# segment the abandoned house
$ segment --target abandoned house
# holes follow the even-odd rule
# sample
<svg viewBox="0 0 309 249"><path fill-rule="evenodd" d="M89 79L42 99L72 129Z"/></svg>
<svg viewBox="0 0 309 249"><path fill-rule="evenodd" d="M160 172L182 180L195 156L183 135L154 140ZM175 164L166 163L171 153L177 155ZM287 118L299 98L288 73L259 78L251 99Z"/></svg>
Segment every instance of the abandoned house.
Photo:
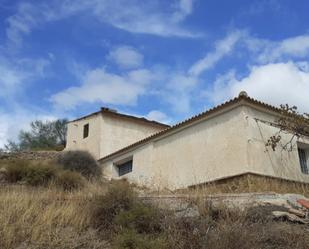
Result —
<svg viewBox="0 0 309 249"><path fill-rule="evenodd" d="M132 182L150 187L159 188L179 189L242 175L251 174L309 183L308 167L309 163L309 138L303 137L298 140L291 151L279 149L274 151L264 146L269 138L279 130L273 125L281 114L280 109L248 97L244 91L238 97L184 121L170 127L160 123L118 113L112 110L104 108L100 111L70 122L68 128L68 138L67 149L71 150L80 149L90 151L98 160L102 167L104 175L109 179L116 179L125 178ZM282 134L282 143L290 140L292 134Z"/></svg>

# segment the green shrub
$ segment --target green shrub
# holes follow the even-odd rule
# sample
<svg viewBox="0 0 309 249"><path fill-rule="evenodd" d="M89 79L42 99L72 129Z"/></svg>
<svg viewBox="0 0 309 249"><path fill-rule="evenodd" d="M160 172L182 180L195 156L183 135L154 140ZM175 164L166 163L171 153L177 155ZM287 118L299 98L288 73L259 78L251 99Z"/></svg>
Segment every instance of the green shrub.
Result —
<svg viewBox="0 0 309 249"><path fill-rule="evenodd" d="M30 165L27 167L25 167L25 174L22 180L23 180L28 184L34 186L39 186L46 185L52 180L56 177L56 172L57 168L53 165L50 165L38 164L36 165Z"/></svg>
<svg viewBox="0 0 309 249"><path fill-rule="evenodd" d="M93 203L93 208L92 215L93 213L92 222L93 226L101 230L105 230L109 229L110 231L114 221L115 216L119 214L120 212L130 210L133 206L136 201L136 195L132 189L128 182L122 181L115 181L110 186L106 194L102 196L98 196Z"/></svg>
<svg viewBox="0 0 309 249"><path fill-rule="evenodd" d="M16 160L8 163L7 167L6 165L7 173L7 180L11 183L15 183L23 180L26 174L27 169L29 165L30 164L26 161Z"/></svg>
<svg viewBox="0 0 309 249"><path fill-rule="evenodd" d="M97 162L89 152L83 151L68 151L63 153L58 157L57 162L59 164L65 169L78 172L82 174L84 176L88 178L97 177L101 175L101 171L99 166Z"/></svg>
<svg viewBox="0 0 309 249"><path fill-rule="evenodd" d="M157 237L153 237L149 235L141 234L140 234L133 230L125 230L114 238L113 247L116 249L163 249L168 248L168 244L164 236Z"/></svg>
<svg viewBox="0 0 309 249"><path fill-rule="evenodd" d="M85 182L85 180L79 173L70 171L68 170L60 170L57 174L55 180L55 185L59 187L66 191L71 191L76 189L80 189L84 186Z"/></svg>
<svg viewBox="0 0 309 249"><path fill-rule="evenodd" d="M146 233L150 234L159 233L162 231L161 224L161 219L162 215L158 209L149 205L149 206L142 203L137 203L129 210L120 212L115 218L115 223L123 228L128 229L133 229L139 233Z"/></svg>

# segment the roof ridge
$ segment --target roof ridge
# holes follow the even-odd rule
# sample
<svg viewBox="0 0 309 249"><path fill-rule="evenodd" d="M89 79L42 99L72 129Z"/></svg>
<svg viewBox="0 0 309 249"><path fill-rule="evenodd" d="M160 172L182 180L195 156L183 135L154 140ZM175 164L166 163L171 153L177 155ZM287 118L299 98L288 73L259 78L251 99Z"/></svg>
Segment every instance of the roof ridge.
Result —
<svg viewBox="0 0 309 249"><path fill-rule="evenodd" d="M166 127L170 127L169 125L153 120L146 119L145 117L139 117L127 114L121 113L120 114L117 110L106 107L101 107L100 111L97 111L81 117L70 121L67 123L69 123L81 120L89 117L95 115L102 113L109 114L113 115L130 119L132 119L147 123L152 124L158 126Z"/></svg>
<svg viewBox="0 0 309 249"><path fill-rule="evenodd" d="M171 126L161 131L159 131L149 136L135 142L116 151L99 159L99 161L102 160L106 159L117 154L143 143L149 141L154 138L167 133L170 131L178 128L195 121L210 114L219 110L226 107L231 104L236 103L242 100L246 100L254 104L256 104L262 106L262 107L270 110L282 114L281 109L272 105L263 102L250 97L245 93L247 92L241 92L238 96L229 100L225 102L193 116Z"/></svg>

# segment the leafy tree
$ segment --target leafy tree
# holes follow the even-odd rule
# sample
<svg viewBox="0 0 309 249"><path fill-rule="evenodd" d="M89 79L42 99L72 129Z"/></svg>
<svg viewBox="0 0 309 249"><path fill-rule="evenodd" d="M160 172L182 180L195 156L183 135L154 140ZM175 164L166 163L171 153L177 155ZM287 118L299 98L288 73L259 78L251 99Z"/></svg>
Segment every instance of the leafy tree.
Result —
<svg viewBox="0 0 309 249"><path fill-rule="evenodd" d="M309 113L302 113L298 112L297 107L295 106L290 107L288 104L280 106L281 114L280 118L276 122L274 125L279 128L279 131L268 139L266 146L270 146L274 152L278 146L285 150L292 151L293 147L293 142L295 138L298 140L304 136L309 137ZM287 142L283 143L281 133L291 134L291 138Z"/></svg>
<svg viewBox="0 0 309 249"><path fill-rule="evenodd" d="M56 149L65 146L66 142L66 138L67 126L66 127L67 119L59 119L54 121L45 121L37 120L30 123L31 130L29 131L21 130L18 136L18 141L14 142L10 140L8 142L5 146L5 149L11 151L29 150L50 149Z"/></svg>

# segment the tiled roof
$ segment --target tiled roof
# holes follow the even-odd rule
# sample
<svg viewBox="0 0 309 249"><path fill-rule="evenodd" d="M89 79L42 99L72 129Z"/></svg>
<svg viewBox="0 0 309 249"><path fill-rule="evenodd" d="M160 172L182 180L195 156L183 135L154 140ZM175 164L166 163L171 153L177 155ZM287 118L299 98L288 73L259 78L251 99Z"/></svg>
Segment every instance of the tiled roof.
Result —
<svg viewBox="0 0 309 249"><path fill-rule="evenodd" d="M169 133L175 130L188 125L209 116L226 108L242 101L249 103L267 110L275 112L279 114L282 114L281 109L249 97L247 95L245 92L240 92L239 96L224 103L192 117L165 129L147 137L132 144L125 147L106 156L98 160L100 161L108 159L116 155L126 151L142 144L144 144L153 139Z"/></svg>
<svg viewBox="0 0 309 249"><path fill-rule="evenodd" d="M119 113L115 110L109 108L103 107L102 106L101 110L90 114L79 118L68 122L68 123L77 121L93 116L101 113L118 118L122 118L136 122L147 124L148 124L159 127L166 128L170 127L170 126L156 121L150 120L147 119L142 117L138 117L130 115Z"/></svg>

